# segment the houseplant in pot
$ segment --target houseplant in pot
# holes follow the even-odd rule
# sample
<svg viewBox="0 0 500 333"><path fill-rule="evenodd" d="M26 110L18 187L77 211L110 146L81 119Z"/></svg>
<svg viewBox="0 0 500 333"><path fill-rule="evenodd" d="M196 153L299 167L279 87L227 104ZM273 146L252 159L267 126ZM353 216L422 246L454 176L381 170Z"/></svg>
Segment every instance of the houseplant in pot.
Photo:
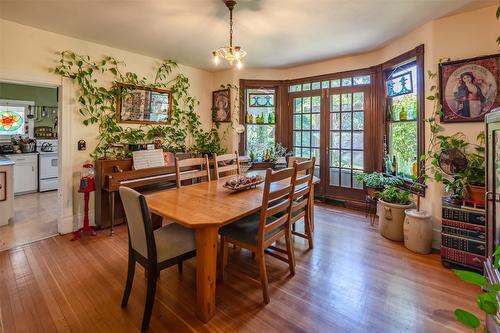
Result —
<svg viewBox="0 0 500 333"><path fill-rule="evenodd" d="M382 191L386 185L397 185L402 183L402 179L398 177L390 177L378 172L367 173L359 173L355 175L356 180L365 184L367 191L368 195L374 198L378 196L378 192Z"/></svg>
<svg viewBox="0 0 500 333"><path fill-rule="evenodd" d="M465 189L470 200L477 202L484 202L485 198L485 155L484 136L484 132L481 132L477 137L478 145L475 146L473 152L469 152L466 156L468 161L467 167L464 172L465 184Z"/></svg>
<svg viewBox="0 0 500 333"><path fill-rule="evenodd" d="M403 225L405 217L405 210L412 208L414 205L410 198L410 191L397 188L395 185L388 185L378 195L379 200L378 204L380 208L379 211L379 231L381 235L391 240L398 241L404 241L403 230Z"/></svg>

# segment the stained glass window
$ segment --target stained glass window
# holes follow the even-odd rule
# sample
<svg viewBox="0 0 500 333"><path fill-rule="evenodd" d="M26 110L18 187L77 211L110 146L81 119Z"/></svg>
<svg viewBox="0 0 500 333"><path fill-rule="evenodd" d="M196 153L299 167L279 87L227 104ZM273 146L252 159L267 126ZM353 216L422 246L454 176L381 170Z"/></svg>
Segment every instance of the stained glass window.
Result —
<svg viewBox="0 0 500 333"><path fill-rule="evenodd" d="M249 106L252 107L274 107L275 105L275 95L273 94L268 94L253 93L249 94Z"/></svg>
<svg viewBox="0 0 500 333"><path fill-rule="evenodd" d="M0 106L0 135L9 135L24 134L24 107L18 107Z"/></svg>
<svg viewBox="0 0 500 333"><path fill-rule="evenodd" d="M393 97L411 93L413 92L413 82L412 73L413 72L409 71L398 75L392 76L386 81L387 95L389 97Z"/></svg>

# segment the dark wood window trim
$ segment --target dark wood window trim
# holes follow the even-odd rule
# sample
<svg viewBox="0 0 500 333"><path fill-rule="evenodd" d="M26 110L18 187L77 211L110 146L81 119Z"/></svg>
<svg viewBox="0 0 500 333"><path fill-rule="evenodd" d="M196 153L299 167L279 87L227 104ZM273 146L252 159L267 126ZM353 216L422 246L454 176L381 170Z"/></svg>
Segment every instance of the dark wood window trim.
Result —
<svg viewBox="0 0 500 333"><path fill-rule="evenodd" d="M239 83L240 101L240 123L245 126L245 133L240 134L238 150L241 155L245 154L246 140L246 89L251 88L259 89L262 88L272 88L276 90L276 108L275 112L276 116L275 122L276 134L276 142L281 142L284 146L288 146L288 142L283 142L284 133L286 133L286 128L283 128L285 124L283 110L284 110L283 105L286 105L286 101L282 99L287 97L286 92L286 87L283 80L254 80L240 79Z"/></svg>
<svg viewBox="0 0 500 333"><path fill-rule="evenodd" d="M340 72L286 80L266 80L240 79L240 90L242 98L240 98L240 122L245 125L245 88L275 88L277 93L276 118L276 141L291 149L293 145L293 135L292 131L293 119L288 113L289 109L288 101L290 96L299 96L305 92L288 92L289 86L296 84L310 83L318 81L334 80L352 76L371 75L371 85L370 101L372 109L370 123L372 127L371 137L373 141L365 167L366 172L376 171L384 172L383 162L384 140L386 123L385 110L385 78L384 71L400 64L410 59L415 59L417 65L418 97L417 101L418 115L418 157L425 152L425 108L424 45L420 45L415 48L381 64L365 68ZM239 147L240 154L244 154L246 145L246 133L240 134ZM309 90L305 93L320 91L320 95L326 94L326 89ZM419 161L419 174L422 166Z"/></svg>
<svg viewBox="0 0 500 333"><path fill-rule="evenodd" d="M417 66L417 137L418 141L417 146L417 173L420 174L424 166L420 160L420 156L425 153L425 99L424 54L424 45L420 45L415 48L394 58L387 61L380 65L379 70L378 90L380 95L379 102L379 110L382 117L383 124L382 128L384 132L382 134L382 150L379 156L382 156L384 151L383 142L384 136L388 134L388 123L385 115L387 106L386 104L387 100L385 97L385 73L407 62L415 62ZM379 166L376 171L385 171L382 160L378 162ZM420 186L421 190L418 192L423 196L425 196L425 186ZM405 188L411 188L413 183L413 182L407 180Z"/></svg>

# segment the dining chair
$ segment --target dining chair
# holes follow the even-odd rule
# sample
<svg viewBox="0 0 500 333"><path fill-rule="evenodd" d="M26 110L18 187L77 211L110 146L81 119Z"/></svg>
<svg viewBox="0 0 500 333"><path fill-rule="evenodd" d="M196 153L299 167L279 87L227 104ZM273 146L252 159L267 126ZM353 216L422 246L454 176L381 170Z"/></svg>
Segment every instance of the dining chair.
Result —
<svg viewBox="0 0 500 333"><path fill-rule="evenodd" d="M290 217L290 224L292 227L292 234L306 239L308 240L309 249L313 249L313 229L311 215L313 213L310 204L311 197L315 194L312 192L315 161L315 156L312 159L301 162L294 161L294 174L292 178L293 187L294 191L292 197L292 201ZM304 220L304 233L298 232L294 227L297 222L303 218Z"/></svg>
<svg viewBox="0 0 500 333"><path fill-rule="evenodd" d="M181 274L183 261L193 258L196 254L194 232L175 223L170 224L153 231L150 213L144 196L132 189L121 186L119 190L120 195L126 215L129 243L128 271L121 307L126 308L133 283L136 262L143 266L147 273L147 289L145 307L141 327L142 332L148 329L154 302L157 280L160 271L176 264Z"/></svg>
<svg viewBox="0 0 500 333"><path fill-rule="evenodd" d="M289 156L287 166L290 167L294 167L294 163L297 162L303 162L309 160L308 158L295 156Z"/></svg>
<svg viewBox="0 0 500 333"><path fill-rule="evenodd" d="M270 300L268 286L268 280L264 254L267 253L283 261L288 263L291 276L295 274L295 264L291 242L291 230L289 224L289 217L293 187L291 182L294 171L294 168L288 168L274 172L267 168L262 203L260 213L254 214L237 221L221 228L219 232L221 236L221 266L222 277L227 264L228 248L228 243L231 243L255 253L258 259L259 270L264 302L266 305ZM285 236L286 244L286 257L274 252L266 251L269 246L277 240ZM285 213L280 217L275 217L279 213Z"/></svg>
<svg viewBox="0 0 500 333"><path fill-rule="evenodd" d="M220 178L221 174L226 174L230 172L233 174L241 175L239 156L238 152L236 152L232 154L227 154L218 156L217 154L213 154L214 164L214 170L215 178L218 179ZM225 165L219 166L219 163L225 163Z"/></svg>
<svg viewBox="0 0 500 333"><path fill-rule="evenodd" d="M203 158L190 158L179 160L179 158L175 157L176 177L176 184L179 189L182 185L182 181L187 180L191 180L198 179L204 177L210 182L210 171L208 157L206 154Z"/></svg>

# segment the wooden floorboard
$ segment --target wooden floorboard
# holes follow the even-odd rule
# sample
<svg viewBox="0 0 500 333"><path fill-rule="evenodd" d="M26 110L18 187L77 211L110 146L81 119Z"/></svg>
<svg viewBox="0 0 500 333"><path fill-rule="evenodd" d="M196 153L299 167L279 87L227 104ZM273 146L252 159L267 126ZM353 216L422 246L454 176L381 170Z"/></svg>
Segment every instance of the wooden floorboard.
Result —
<svg viewBox="0 0 500 333"><path fill-rule="evenodd" d="M452 272L441 266L438 254L418 255L405 249L403 245L382 238L361 214L321 204L316 207L316 230L313 250L307 250L306 241L299 238L295 241L297 265L295 277L289 276L287 264L266 255L270 287L271 303L263 306L256 262L246 250L231 250L225 281L217 283L217 315L206 325L196 319L194 308L196 302L195 259L186 262L182 276L174 266L161 272L149 332L406 332L469 332L454 321L453 312L457 306L476 313L474 298L479 289L459 281ZM112 238L107 231L99 232L97 237L85 237L76 242L70 242L71 236L57 236L0 253L0 333L24 332L139 332L145 297L145 277L143 269L138 266L127 310L121 310L120 304L127 268L127 230L121 225Z"/></svg>

